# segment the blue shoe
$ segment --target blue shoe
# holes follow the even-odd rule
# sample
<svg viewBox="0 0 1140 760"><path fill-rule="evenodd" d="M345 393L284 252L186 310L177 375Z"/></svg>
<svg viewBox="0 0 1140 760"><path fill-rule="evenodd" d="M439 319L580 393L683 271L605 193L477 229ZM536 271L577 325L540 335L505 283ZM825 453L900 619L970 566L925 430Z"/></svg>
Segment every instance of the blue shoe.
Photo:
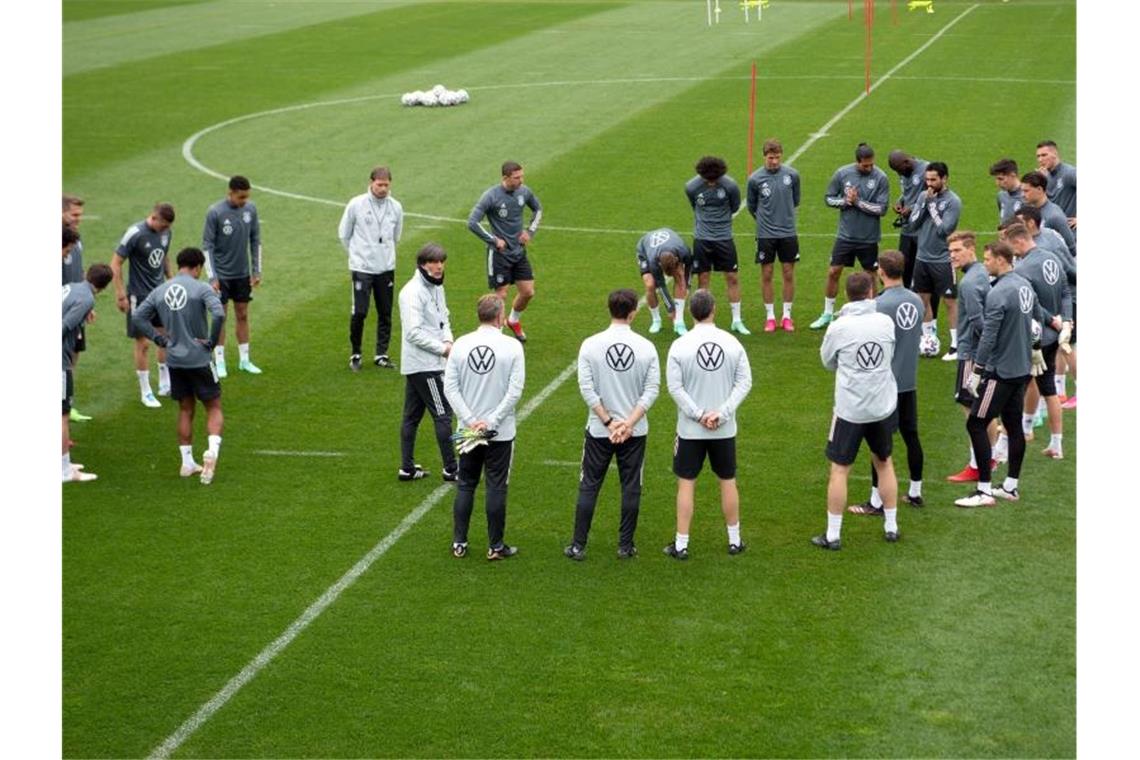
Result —
<svg viewBox="0 0 1140 760"><path fill-rule="evenodd" d="M826 328L834 319L834 314L824 312L816 320L809 325L809 329L814 330L818 330Z"/></svg>

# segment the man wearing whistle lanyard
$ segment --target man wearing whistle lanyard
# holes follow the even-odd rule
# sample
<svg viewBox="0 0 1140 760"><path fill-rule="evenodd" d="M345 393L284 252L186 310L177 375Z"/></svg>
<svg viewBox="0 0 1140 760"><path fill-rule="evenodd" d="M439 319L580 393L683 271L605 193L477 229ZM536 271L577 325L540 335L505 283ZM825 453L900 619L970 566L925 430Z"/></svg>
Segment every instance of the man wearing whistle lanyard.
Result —
<svg viewBox="0 0 1140 760"><path fill-rule="evenodd" d="M339 238L347 253L353 291L353 304L350 322L351 352L349 366L354 371L360 371L363 329L371 298L376 302L377 324L374 363L379 368L396 368L387 354L391 332L396 245L402 235L403 217L402 205L390 195L391 173L387 166L378 166L371 171L368 191L355 197L347 204L339 226Z"/></svg>

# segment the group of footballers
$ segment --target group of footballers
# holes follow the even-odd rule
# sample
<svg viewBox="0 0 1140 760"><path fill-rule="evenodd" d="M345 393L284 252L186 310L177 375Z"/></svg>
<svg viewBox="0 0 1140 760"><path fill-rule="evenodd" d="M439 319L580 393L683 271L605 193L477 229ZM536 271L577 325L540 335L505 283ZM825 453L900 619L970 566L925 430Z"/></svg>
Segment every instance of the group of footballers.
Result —
<svg viewBox="0 0 1140 760"><path fill-rule="evenodd" d="M858 145L854 162L835 171L824 200L840 214L821 314L810 329L828 329L820 352L824 365L837 372L835 414L829 438L828 530L812 543L837 550L849 468L863 439L872 448L871 498L846 511L883 516L887 541L898 540L896 485L890 457L893 432L902 430L911 482L903 501L921 507L923 454L917 428L916 367L921 345L937 335L936 310L944 302L952 325L946 360L958 360L958 399L967 410L971 463L950 480L977 483L975 493L956 502L967 508L1018 498L1017 477L1040 395L1050 418L1049 457L1063 457L1056 366L1074 368L1075 173L1048 140L1038 145L1038 169L1018 177L1015 161L1003 158L990 168L999 188L1000 239L985 246L984 263L978 265L975 234L956 230L962 202L948 187L949 167L893 150L889 163L900 179L900 196L891 204L889 183L869 144ZM800 256L795 214L801 200L800 175L782 162L782 145L773 139L763 143L764 164L748 178L745 198L720 157L704 156L684 189L694 215L693 247L669 227L649 231L636 244L652 334L662 331L661 302L677 335L667 361L668 390L677 404L677 533L665 553L685 560L696 478L707 458L720 483L730 554L743 552L735 478L735 412L752 384L747 355L736 337L714 326L715 302L707 287L713 270L725 273L731 332L746 335L732 222L743 204L756 222L756 254L765 306L764 332L793 331L794 267ZM472 209L467 227L486 246L488 287L495 292L478 303L479 331L453 342L443 288L444 251L431 243L417 253L417 271L401 290L402 372L406 377L400 480L419 480L429 473L414 461L415 432L425 410L434 417L445 481L458 482L453 553L465 557L473 492L484 470L488 479L489 559L503 559L518 551L502 541L516 404L525 378L521 315L534 295L534 276L526 252L543 216L537 196L524 184L521 164L505 162L500 182L486 191ZM260 279L260 235L247 179L234 176L226 196L207 213L202 248L182 249L173 278L167 258L174 208L158 203L146 219L128 228L109 267L93 265L84 280L77 233L83 201L64 198L64 481L94 479L68 458L71 377L95 294L113 282L134 348L142 404L159 406L149 382L148 342L158 345L159 394L178 400L182 474L211 482L223 426L218 379L225 376L222 327L228 301L234 300L242 371L261 373L249 358L248 304ZM660 383L656 350L629 328L640 304L631 290L610 293L611 329L584 341L579 357L579 387L589 409L571 559L582 559L598 491L610 459L616 457L622 481L621 557L633 557L647 412ZM347 204L338 233L348 257L353 293L350 368L359 372L364 317L375 298L378 314L375 366L394 369L388 350L397 244L403 231L403 208L390 194L392 172L382 165L373 169L367 191ZM196 398L206 406L209 444L201 465L194 461L190 438ZM893 208L900 231L899 251L879 251L882 218ZM857 261L864 271L846 279L847 307L835 310L843 270ZM781 263L783 308L777 321L773 282L776 260ZM1009 477L996 488L990 481L994 464L1009 459ZM517 341L517 351L498 340L505 325ZM129 261L131 280L123 286L122 262ZM685 324L686 300L695 325ZM507 289L517 288L507 313ZM456 411L462 428L451 433ZM197 281L204 269L211 285ZM689 293L693 273L699 289Z"/></svg>
<svg viewBox="0 0 1140 760"><path fill-rule="evenodd" d="M79 354L86 349L84 325L95 319L94 296L113 284L117 309L125 315L127 336L132 340L141 403L150 408L161 408L160 396L168 396L179 404L178 433L182 477L198 476L203 484L212 483L220 448L223 423L220 379L227 376L223 327L231 300L234 305L240 370L255 375L262 372L250 359L249 304L261 279L260 226L256 206L249 200L251 185L244 176L230 178L226 195L206 211L201 247L184 248L173 258L170 253L175 210L170 203L157 203L146 218L127 227L108 265L99 263L83 268L83 247L79 232L85 205L81 197L63 195L63 298L62 481L87 482L98 477L70 459L70 422L89 420L72 405L75 371ZM197 399L206 408L208 443L200 464L194 458L191 435ZM155 343L159 383L157 395L150 381L149 344ZM205 270L209 286L198 279ZM126 279L123 273L124 262L129 267ZM171 257L178 270L172 271Z"/></svg>

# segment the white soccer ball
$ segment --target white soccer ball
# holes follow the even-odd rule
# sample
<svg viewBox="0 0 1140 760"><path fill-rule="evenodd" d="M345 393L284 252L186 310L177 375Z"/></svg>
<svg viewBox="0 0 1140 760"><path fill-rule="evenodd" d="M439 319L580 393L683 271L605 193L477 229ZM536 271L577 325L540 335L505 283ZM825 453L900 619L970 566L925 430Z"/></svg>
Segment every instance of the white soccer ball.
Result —
<svg viewBox="0 0 1140 760"><path fill-rule="evenodd" d="M469 93L465 89L461 89L456 92L456 94L458 97L457 103L465 103L469 101Z"/></svg>
<svg viewBox="0 0 1140 760"><path fill-rule="evenodd" d="M455 92L447 91L438 97L440 106L451 106L457 103Z"/></svg>
<svg viewBox="0 0 1140 760"><path fill-rule="evenodd" d="M431 90L432 94L434 94L438 99L440 95L444 94L447 90L444 85L440 84L436 84Z"/></svg>
<svg viewBox="0 0 1140 760"><path fill-rule="evenodd" d="M413 92L409 92L405 93L401 96L401 101L402 105L407 106L412 106L416 104L416 99Z"/></svg>
<svg viewBox="0 0 1140 760"><path fill-rule="evenodd" d="M425 92L421 98L420 102L425 106L432 107L436 106L440 103L434 92Z"/></svg>
<svg viewBox="0 0 1140 760"><path fill-rule="evenodd" d="M924 334L920 340L919 350L921 356L928 358L936 357L940 352L940 340L936 334Z"/></svg>

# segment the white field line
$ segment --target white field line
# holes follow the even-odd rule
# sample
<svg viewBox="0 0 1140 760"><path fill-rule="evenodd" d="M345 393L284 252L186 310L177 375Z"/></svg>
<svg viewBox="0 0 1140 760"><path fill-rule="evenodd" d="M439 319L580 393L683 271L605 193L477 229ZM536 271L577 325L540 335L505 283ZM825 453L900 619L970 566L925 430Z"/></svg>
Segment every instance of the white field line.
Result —
<svg viewBox="0 0 1140 760"><path fill-rule="evenodd" d="M908 64L928 48L963 18L979 6L975 3L953 19L922 45L892 68L885 74L874 82L867 91L862 92L843 109L834 116L816 132L810 135L809 139L786 160L787 164L792 164L820 138L827 136L829 130L858 105L872 92L892 77L899 70Z"/></svg>
<svg viewBox="0 0 1140 760"><path fill-rule="evenodd" d="M255 450L251 452L256 455L271 456L315 457L344 457L348 455L344 452L324 451L308 451L278 450Z"/></svg>
<svg viewBox="0 0 1140 760"><path fill-rule="evenodd" d="M273 641L151 753L150 758L167 758L175 751L282 651L405 534L452 488L445 484L439 486L402 520L400 524L378 543L335 583L331 586ZM200 131L183 144L183 155L191 165L207 174L224 180L228 177L207 168L195 159L192 152L193 145L199 137L224 126L269 113L277 113L328 104L322 103L291 107L235 118ZM569 365L535 396L528 401L517 414L518 423L524 421L562 385L576 370L576 361ZM953 20L922 46L872 86L872 90L928 47L946 31L978 5L973 5ZM788 162L801 155L821 136L864 98L865 93L850 104L827 124L807 143L799 148ZM341 206L342 202L302 196L264 188L258 189L294 198ZM423 218L452 221L448 218L419 215ZM354 102L371 98L357 98L339 102Z"/></svg>
<svg viewBox="0 0 1140 760"><path fill-rule="evenodd" d="M542 461L541 464L547 466L570 467L578 468L583 464L579 461L561 460L552 460L548 459Z"/></svg>
<svg viewBox="0 0 1140 760"><path fill-rule="evenodd" d="M150 758L167 758L176 750L264 668L361 576L448 493L453 491L453 485L440 484L388 534L331 586L279 635L159 746L152 751ZM567 367L519 410L516 420L521 424L576 371L576 361Z"/></svg>

